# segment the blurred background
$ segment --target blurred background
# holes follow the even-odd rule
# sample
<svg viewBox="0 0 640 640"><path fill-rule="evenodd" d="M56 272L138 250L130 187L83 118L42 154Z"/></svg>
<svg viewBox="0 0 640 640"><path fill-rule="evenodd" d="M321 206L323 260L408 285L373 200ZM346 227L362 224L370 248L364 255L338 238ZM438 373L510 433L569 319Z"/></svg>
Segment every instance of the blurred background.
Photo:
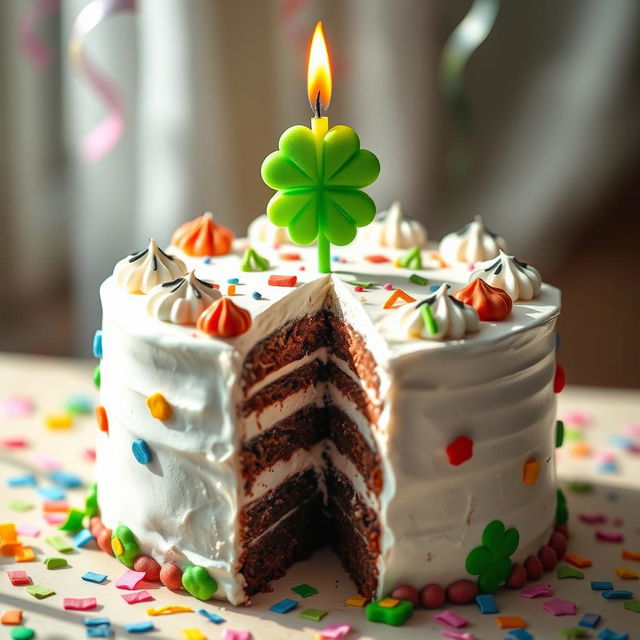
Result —
<svg viewBox="0 0 640 640"><path fill-rule="evenodd" d="M100 324L99 285L120 258L145 245L149 235L165 244L177 225L208 210L238 234L263 210L271 193L260 180L260 164L288 125L308 122L311 113L306 96L306 59L309 39L316 21L323 19L333 64L334 93L329 114L332 124L349 123L382 161L382 174L370 191L381 210L400 198L407 213L425 223L433 240L482 214L489 227L505 236L516 256L538 267L546 281L563 288L561 360L574 384L640 387L640 117L640 3L635 0L501 0L137 0L3 0L0 11L0 350L90 357L92 336ZM117 107L122 107L125 131L112 149L88 161L81 152L89 134ZM116 89L109 104L73 66L68 53L70 35L85 30L83 53ZM443 50L465 61L465 38L449 39L471 9L462 35L472 42L467 63L448 75L449 94L443 88ZM118 122L112 118L106 126L115 139Z"/></svg>

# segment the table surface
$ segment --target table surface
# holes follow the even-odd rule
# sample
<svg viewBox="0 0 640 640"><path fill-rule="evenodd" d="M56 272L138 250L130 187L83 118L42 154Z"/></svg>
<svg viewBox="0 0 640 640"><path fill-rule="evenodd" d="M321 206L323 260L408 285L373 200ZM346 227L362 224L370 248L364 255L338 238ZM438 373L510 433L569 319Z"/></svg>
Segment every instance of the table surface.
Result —
<svg viewBox="0 0 640 640"><path fill-rule="evenodd" d="M64 534L43 520L41 499L33 488L8 488L7 477L32 471L41 485L49 484L46 467L57 464L90 482L93 476L92 461L87 451L92 449L96 426L92 415L76 416L71 429L54 431L45 427L45 416L62 413L70 396L83 395L95 402L98 396L90 380L94 364L89 362L0 354L0 521L34 526L42 530L38 536L20 538L36 552L36 561L17 564L13 558L0 556L0 614L7 609L23 609L25 625L35 630L40 640L87 638L83 618L109 617L115 637L132 637L124 631L124 624L152 620L156 628L149 638L185 638L184 629L199 629L206 638L219 639L225 627L251 631L255 640L313 638L315 633L332 623L349 623L353 627L347 639L441 638L444 627L433 620L437 612L419 609L401 629L365 621L363 609L347 606L343 601L356 591L335 557L328 549L318 552L310 560L297 564L273 584L273 591L255 596L251 607L236 607L215 601L203 604L191 597L153 584L141 585L155 598L153 602L127 605L114 583L125 569L117 560L98 550L93 543L66 556L70 567L49 571L42 562L47 556L61 556L44 541L49 535ZM546 573L541 581L552 585L555 596L578 603L576 616L555 617L541 610L546 598L524 599L517 590L500 589L495 596L502 615L524 617L535 640L561 638L559 631L575 626L586 611L602 614L600 625L588 635L594 638L606 627L640 640L640 614L624 609L622 601L608 601L590 587L590 580L612 581L616 587L640 592L639 581L619 579L616 567L628 567L640 572L640 562L621 559L622 548L640 552L640 391L568 387L559 397L559 416L565 418L568 436L558 454L558 471L562 485L578 480L590 483L588 492L566 491L571 515L569 550L592 559L593 566L584 570L585 580L557 579L555 571ZM470 622L463 630L482 640L506 638L508 633L496 625L495 615L482 615L475 605L450 607ZM53 588L56 594L38 601L20 587L11 586L6 571L26 570L33 582ZM290 588L301 583L312 584L320 593L302 600L298 608L285 615L269 612L269 606L286 597L298 598ZM195 612L149 618L146 608L177 605L213 610L226 620L217 626ZM34 411L22 418L6 416L6 401L18 395L33 399ZM97 597L98 609L86 613L62 610L64 597ZM596 542L596 527L625 534L623 544ZM307 608L325 609L330 613L319 623L301 619L298 613ZM603 525L589 525L577 518L580 513L605 514L608 520ZM109 575L105 583L97 585L80 579L87 570ZM68 490L69 504L82 507L85 489ZM7 439L24 438L27 446L16 449L5 446ZM9 505L19 500L34 506L28 511L17 511ZM9 637L12 627L0 625L0 638ZM638 446L624 449L631 438ZM599 469L608 462L608 473Z"/></svg>

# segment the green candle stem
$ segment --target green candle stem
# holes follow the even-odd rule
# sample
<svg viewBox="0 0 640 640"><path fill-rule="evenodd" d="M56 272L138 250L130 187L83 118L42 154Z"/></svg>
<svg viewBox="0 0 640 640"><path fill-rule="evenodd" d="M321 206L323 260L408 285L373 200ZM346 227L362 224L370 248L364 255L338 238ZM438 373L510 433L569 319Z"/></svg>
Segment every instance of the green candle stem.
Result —
<svg viewBox="0 0 640 640"><path fill-rule="evenodd" d="M318 271L321 273L331 273L330 248L330 243L322 231L320 231L317 240L318 262Z"/></svg>

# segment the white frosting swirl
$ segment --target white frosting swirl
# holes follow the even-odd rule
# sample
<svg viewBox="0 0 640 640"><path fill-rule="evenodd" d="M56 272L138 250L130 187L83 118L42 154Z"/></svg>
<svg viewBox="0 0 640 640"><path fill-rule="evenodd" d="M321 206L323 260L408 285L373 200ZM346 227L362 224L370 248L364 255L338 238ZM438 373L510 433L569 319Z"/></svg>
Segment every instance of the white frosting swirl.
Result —
<svg viewBox="0 0 640 640"><path fill-rule="evenodd" d="M114 274L117 284L130 293L147 293L154 287L162 283L181 277L187 273L187 268L183 261L175 256L167 254L160 248L152 237L146 250L135 253L119 261L114 267Z"/></svg>
<svg viewBox="0 0 640 640"><path fill-rule="evenodd" d="M498 257L494 260L489 260L478 265L476 269L470 275L469 282L476 278L480 278L492 286L500 288L507 292L513 301L522 300L531 300L537 296L541 288L542 280L539 272L534 268L517 260L501 250Z"/></svg>
<svg viewBox="0 0 640 640"><path fill-rule="evenodd" d="M247 235L251 244L265 244L274 247L292 242L290 238L286 227L280 227L272 223L266 214L263 214L254 219L250 224L247 231Z"/></svg>
<svg viewBox="0 0 640 640"><path fill-rule="evenodd" d="M187 276L157 285L150 291L147 306L147 312L152 316L162 321L183 325L195 325L199 315L216 300L221 297L221 293L208 281L198 279L195 275L195 271L191 271Z"/></svg>
<svg viewBox="0 0 640 640"><path fill-rule="evenodd" d="M409 219L404 216L400 201L394 201L389 209L378 214L372 223L361 230L361 240L382 247L397 248L401 249L425 245L427 241L427 230L422 224L414 220Z"/></svg>
<svg viewBox="0 0 640 640"><path fill-rule="evenodd" d="M383 331L389 340L404 340L414 338L420 338L430 340L450 340L461 339L469 333L476 333L479 329L479 319L476 310L470 306L462 303L448 294L449 284L443 284L437 291L422 301L406 304L394 310L384 323ZM428 305L434 324L429 326L424 317L423 305Z"/></svg>
<svg viewBox="0 0 640 640"><path fill-rule="evenodd" d="M483 223L482 218L478 214L474 220L461 229L445 236L441 241L439 247L440 254L447 264L452 265L459 263L473 263L488 260L499 255L500 250L508 251L505 239L487 230Z"/></svg>

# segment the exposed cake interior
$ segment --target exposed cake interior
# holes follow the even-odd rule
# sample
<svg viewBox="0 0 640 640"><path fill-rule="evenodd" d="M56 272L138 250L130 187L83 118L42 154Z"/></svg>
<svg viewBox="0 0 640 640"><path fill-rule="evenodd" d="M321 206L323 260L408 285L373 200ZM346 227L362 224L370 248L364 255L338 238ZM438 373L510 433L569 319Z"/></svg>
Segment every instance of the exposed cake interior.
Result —
<svg viewBox="0 0 640 640"><path fill-rule="evenodd" d="M374 435L382 407L376 362L363 337L344 317L334 295L329 294L321 310L288 322L255 345L245 358L241 383L245 398L238 409L245 427L240 450L245 502L241 514L241 568L248 595L257 592L269 581L280 576L291 563L309 556L317 548L328 543L333 546L360 593L369 598L375 596L380 532L379 494L382 488L381 460Z"/></svg>

